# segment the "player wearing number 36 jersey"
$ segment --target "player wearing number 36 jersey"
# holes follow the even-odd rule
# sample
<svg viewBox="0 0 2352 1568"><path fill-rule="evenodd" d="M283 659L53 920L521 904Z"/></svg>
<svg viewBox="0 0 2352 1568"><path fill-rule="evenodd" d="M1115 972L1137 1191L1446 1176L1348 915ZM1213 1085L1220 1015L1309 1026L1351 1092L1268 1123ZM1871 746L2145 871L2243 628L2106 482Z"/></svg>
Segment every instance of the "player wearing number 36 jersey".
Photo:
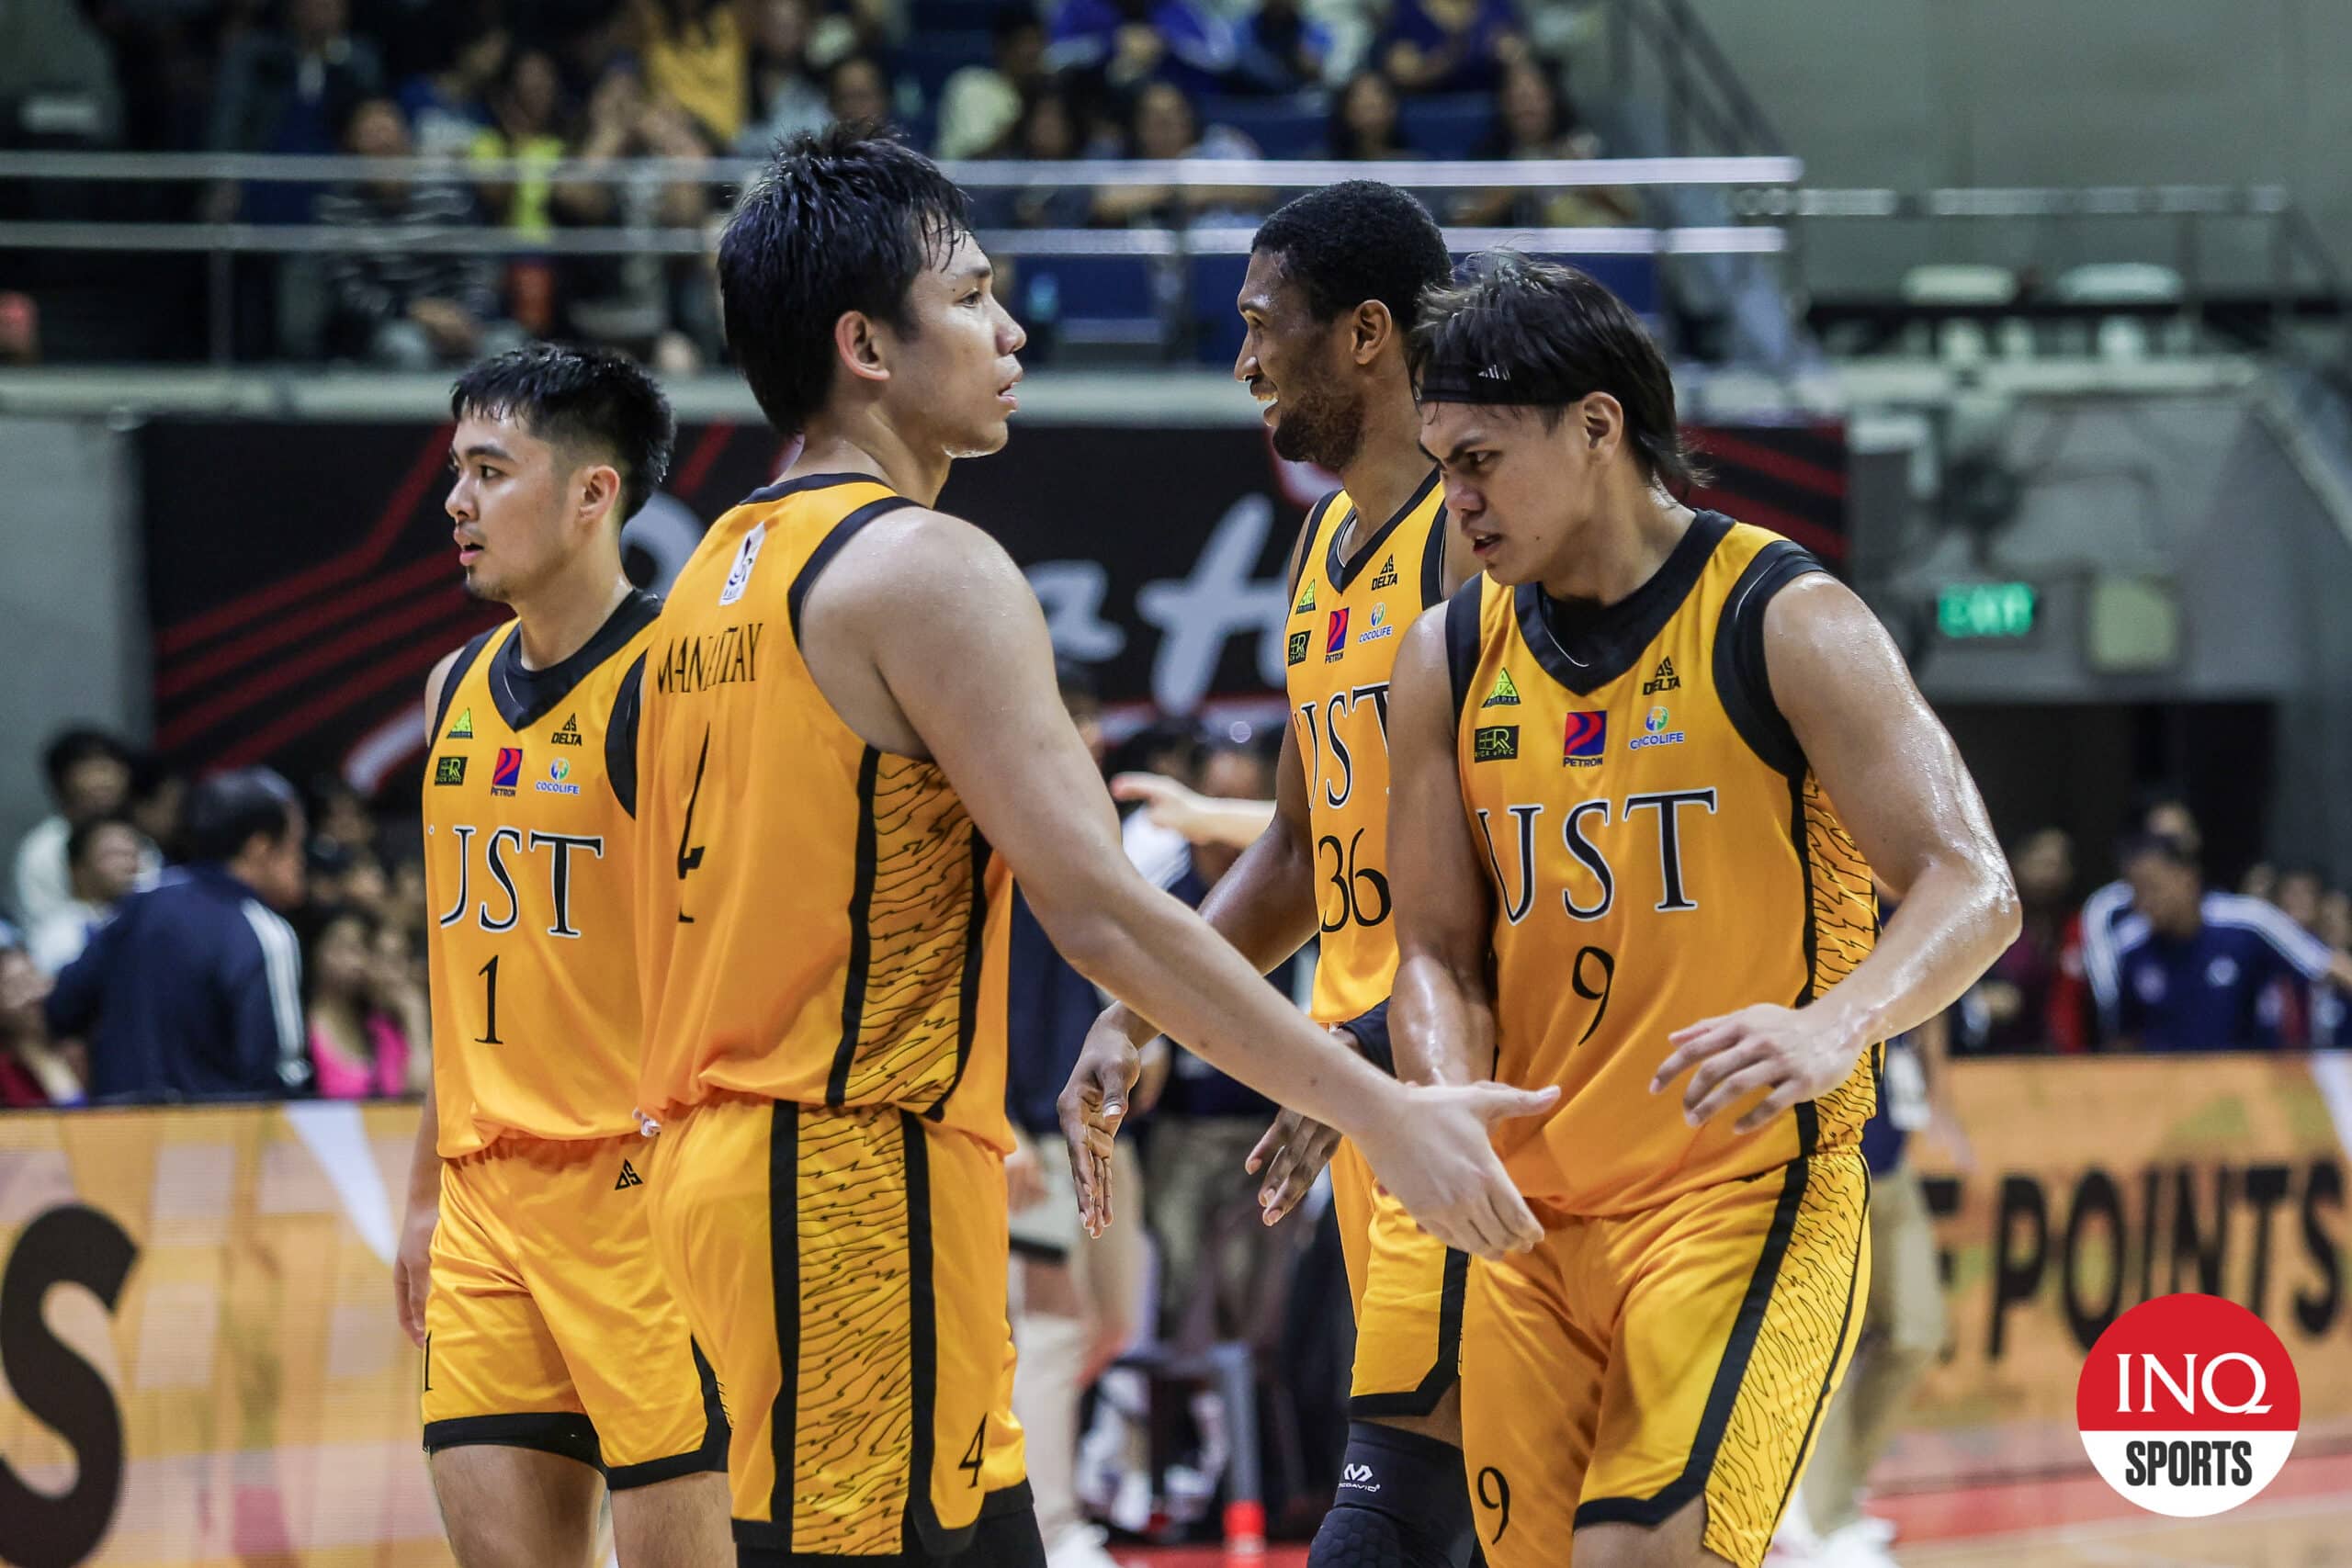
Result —
<svg viewBox="0 0 2352 1568"><path fill-rule="evenodd" d="M666 468L673 421L644 372L616 355L540 346L487 361L457 385L449 513L469 592L513 605L516 616L444 659L427 686L428 753L423 795L435 1080L417 1148L401 1267L403 1315L423 1343L422 1410L436 1495L460 1564L582 1561L594 1535L599 1491L609 1487L621 1568L723 1562L729 1552L721 1484L726 1433L716 1386L653 1252L647 1143L632 1112L640 1017L629 899L637 854L634 694L660 605L621 576L618 533Z"/></svg>
<svg viewBox="0 0 2352 1568"><path fill-rule="evenodd" d="M1873 1101L1880 1042L1951 1003L2014 935L2018 904L1974 785L1875 618L1792 542L1676 502L1664 487L1687 476L1666 366L1625 307L1583 274L1506 255L1432 299L1413 345L1424 445L1440 459L1450 509L1487 572L1409 633L1395 675L1392 871L1400 942L1394 1032L1399 1071L1451 1082L1483 1077L1564 1090L1555 1113L1500 1130L1497 1145L1547 1234L1528 1254L1473 1264L1463 1332L1463 1448L1487 1561L1508 1568L1574 1560L1577 1568L1760 1562L1851 1348L1865 1295L1867 1177L1857 1144ZM1905 898L1880 934L1871 868Z"/></svg>

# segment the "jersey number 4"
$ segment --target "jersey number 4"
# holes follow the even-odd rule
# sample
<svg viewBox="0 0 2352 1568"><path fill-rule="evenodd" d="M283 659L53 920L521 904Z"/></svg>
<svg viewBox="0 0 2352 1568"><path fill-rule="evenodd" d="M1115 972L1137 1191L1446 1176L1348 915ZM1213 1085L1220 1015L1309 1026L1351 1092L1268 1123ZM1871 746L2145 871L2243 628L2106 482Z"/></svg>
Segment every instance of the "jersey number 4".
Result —
<svg viewBox="0 0 2352 1568"><path fill-rule="evenodd" d="M694 821L706 773L710 741L710 728L707 725L698 757L693 784L684 815L676 863L677 876L682 885L689 874L701 867L705 852L704 846L693 844ZM683 886L677 918L679 923L694 923L694 919L683 909Z"/></svg>

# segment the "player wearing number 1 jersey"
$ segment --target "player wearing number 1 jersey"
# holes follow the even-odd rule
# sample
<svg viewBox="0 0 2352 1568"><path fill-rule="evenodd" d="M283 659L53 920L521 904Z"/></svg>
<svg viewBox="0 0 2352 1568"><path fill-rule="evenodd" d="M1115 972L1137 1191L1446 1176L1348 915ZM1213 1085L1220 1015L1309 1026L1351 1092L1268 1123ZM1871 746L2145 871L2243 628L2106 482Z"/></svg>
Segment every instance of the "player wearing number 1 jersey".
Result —
<svg viewBox="0 0 2352 1568"><path fill-rule="evenodd" d="M1387 866L1389 677L1407 627L1477 569L1451 533L1434 465L1421 449L1405 347L1424 290L1449 281L1452 263L1442 231L1411 195L1375 181L1348 181L1295 199L1272 216L1258 232L1238 303L1247 329L1235 373L1264 404L1277 455L1337 471L1345 486L1313 507L1292 559L1284 650L1290 713L1273 820L1213 891L1201 912L1253 963L1270 968L1320 933L1311 1014L1387 1069L1385 1013L1396 961ZM1287 1113L1260 1146L1266 1218L1280 1218L1329 1153L1356 1331L1343 1482L1310 1550L1311 1568L1378 1561L1416 1568L1466 1562L1472 1551L1470 1517L1459 1451L1458 1371L1467 1256L1439 1244L1377 1185L1359 1151ZM1079 1075L1111 1069L1151 1028L1122 1007L1103 1015Z"/></svg>
<svg viewBox="0 0 2352 1568"><path fill-rule="evenodd" d="M449 512L469 592L514 606L515 617L443 660L427 684L428 762L424 795L435 1079L416 1148L398 1278L403 1322L424 1348L422 1408L434 1486L458 1561L467 1568L585 1562L596 1531L599 1493L608 1488L621 1568L712 1568L729 1558L722 1470L726 1435L717 1392L650 1246L649 1145L633 1114L639 1017L629 905L635 832L635 691L659 605L621 576L619 530L665 470L673 428L666 401L641 370L616 355L539 345L484 362L457 383Z"/></svg>
<svg viewBox="0 0 2352 1568"><path fill-rule="evenodd" d="M1497 1568L1758 1567L1852 1344L1865 1295L1867 1178L1857 1145L1873 1099L1879 1043L1951 1004L2015 935L2018 905L1973 783L1870 611L1790 540L1676 502L1665 486L1688 477L1667 367L1630 311L1585 275L1505 255L1432 299L1413 344L1424 443L1442 465L1449 506L1487 572L1409 633L1395 675L1392 869L1399 942L1395 1039L1399 1070L1452 1082L1485 1077L1563 1089L1555 1114L1504 1129L1497 1144L1548 1232L1528 1255L1473 1265L1463 1337L1463 1439L1486 1557ZM1879 933L1871 868L1904 901Z"/></svg>

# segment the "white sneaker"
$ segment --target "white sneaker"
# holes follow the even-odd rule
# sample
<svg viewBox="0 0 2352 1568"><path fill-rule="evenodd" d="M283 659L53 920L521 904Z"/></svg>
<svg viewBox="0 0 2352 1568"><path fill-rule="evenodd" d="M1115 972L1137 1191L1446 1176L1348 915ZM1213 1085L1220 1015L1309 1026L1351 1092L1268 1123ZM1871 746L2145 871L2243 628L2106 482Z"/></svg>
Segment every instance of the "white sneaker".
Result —
<svg viewBox="0 0 2352 1568"><path fill-rule="evenodd" d="M1895 1560L1888 1551L1886 1538L1872 1526L1878 1521L1865 1519L1840 1529L1823 1538L1816 1560L1822 1568L1899 1568Z"/></svg>
<svg viewBox="0 0 2352 1568"><path fill-rule="evenodd" d="M1107 1532L1100 1527L1081 1524L1068 1529L1049 1548L1046 1554L1047 1568L1120 1568L1120 1564L1106 1551Z"/></svg>
<svg viewBox="0 0 2352 1568"><path fill-rule="evenodd" d="M1895 1521L1880 1516L1865 1513L1860 1517L1860 1526L1883 1547L1890 1547L1899 1534L1899 1528Z"/></svg>
<svg viewBox="0 0 2352 1568"><path fill-rule="evenodd" d="M1770 1542L1767 1560L1776 1564L1790 1565L1813 1562L1818 1554L1821 1544L1820 1539L1811 1527L1801 1497L1792 1495Z"/></svg>

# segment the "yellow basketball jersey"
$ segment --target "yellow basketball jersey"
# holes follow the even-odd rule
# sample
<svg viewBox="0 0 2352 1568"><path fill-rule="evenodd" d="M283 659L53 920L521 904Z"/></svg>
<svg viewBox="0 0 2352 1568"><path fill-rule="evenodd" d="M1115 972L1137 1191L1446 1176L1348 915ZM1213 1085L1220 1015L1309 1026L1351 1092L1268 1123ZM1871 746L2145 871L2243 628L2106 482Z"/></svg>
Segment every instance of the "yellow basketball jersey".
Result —
<svg viewBox="0 0 2352 1568"><path fill-rule="evenodd" d="M1004 1008L1010 878L936 765L870 747L831 709L801 657L797 626L804 596L835 552L872 519L910 503L865 476L816 475L769 487L718 519L673 586L643 682L641 818L651 851L639 866L636 905L648 1025L639 1103L657 1119L728 1091L829 1107L893 1104L1006 1148Z"/></svg>
<svg viewBox="0 0 2352 1568"><path fill-rule="evenodd" d="M510 1133L558 1141L633 1134L639 1009L632 936L635 683L661 605L650 594L636 593L571 658L542 671L525 669L515 622L467 644L444 684L424 790L426 876L433 917L428 940L439 1153L456 1158Z"/></svg>
<svg viewBox="0 0 2352 1568"><path fill-rule="evenodd" d="M1389 780L1387 715L1389 684L1402 634L1423 609L1442 597L1446 513L1435 470L1398 513L1366 536L1360 528L1351 558L1341 559L1340 542L1356 510L1344 490L1326 498L1310 516L1288 626L1286 684L1310 806L1321 936L1312 998L1312 1016L1328 1026L1358 1016L1388 997L1397 962L1385 868Z"/></svg>
<svg viewBox="0 0 2352 1568"><path fill-rule="evenodd" d="M1874 1105L1878 1046L1838 1088L1747 1136L1732 1134L1733 1113L1692 1130L1680 1111L1687 1076L1654 1097L1647 1088L1675 1030L1758 1002L1801 1005L1851 971L1873 944L1877 913L1869 869L1771 698L1761 642L1764 607L1781 586L1820 566L1790 541L1716 513L1701 512L1660 570L1631 596L1577 623L1532 584L1509 590L1483 578L1465 588L1446 611L1461 783L1469 828L1492 879L1497 1077L1515 1085L1562 1085L1565 1099L1549 1118L1503 1123L1495 1141L1523 1192L1576 1213L1621 1213L1712 1183L1756 1175L1816 1148L1852 1144Z"/></svg>

